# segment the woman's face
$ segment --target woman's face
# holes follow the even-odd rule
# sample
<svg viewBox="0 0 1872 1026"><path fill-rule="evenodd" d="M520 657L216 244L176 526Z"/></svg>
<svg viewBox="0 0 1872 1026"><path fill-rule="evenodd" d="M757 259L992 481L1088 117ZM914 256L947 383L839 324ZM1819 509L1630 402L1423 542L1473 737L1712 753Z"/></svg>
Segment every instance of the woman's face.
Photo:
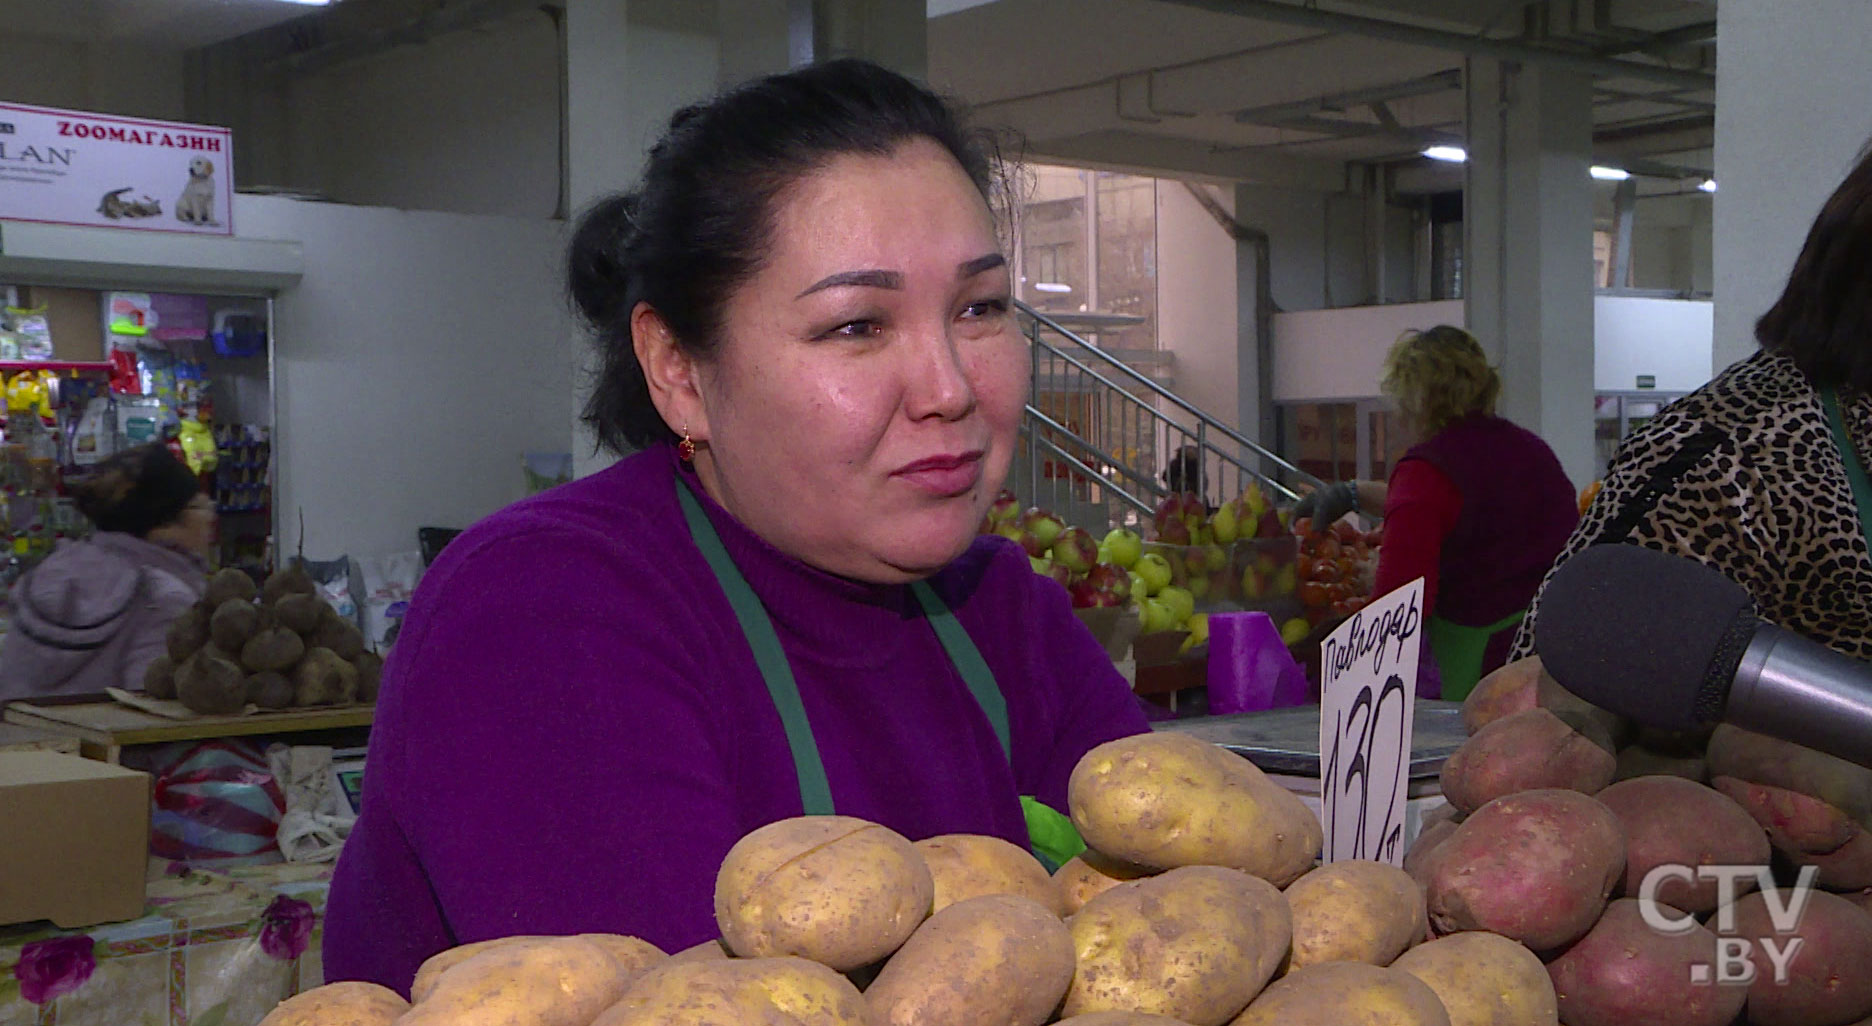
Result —
<svg viewBox="0 0 1872 1026"><path fill-rule="evenodd" d="M930 575L965 550L1008 470L1028 386L1029 360L1011 308L1010 275L990 211L972 182L945 149L918 139L885 156L843 155L781 192L771 216L772 244L762 269L729 299L721 347L695 374L706 423L696 467L711 495L770 544L822 570L863 581L896 582Z"/></svg>
<svg viewBox="0 0 1872 1026"><path fill-rule="evenodd" d="M206 559L214 546L218 517L216 506L212 498L205 494L197 494L176 519L151 531L149 535L150 540L181 550Z"/></svg>

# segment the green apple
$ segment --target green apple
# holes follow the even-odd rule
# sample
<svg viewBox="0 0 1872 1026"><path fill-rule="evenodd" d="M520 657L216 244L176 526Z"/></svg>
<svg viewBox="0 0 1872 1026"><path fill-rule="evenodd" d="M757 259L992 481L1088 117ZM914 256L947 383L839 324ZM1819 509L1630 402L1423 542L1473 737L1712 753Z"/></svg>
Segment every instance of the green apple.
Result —
<svg viewBox="0 0 1872 1026"><path fill-rule="evenodd" d="M1155 597L1166 604L1171 605L1175 615L1175 623L1180 625L1188 620L1195 612L1195 597L1189 589L1175 586L1166 586Z"/></svg>
<svg viewBox="0 0 1872 1026"><path fill-rule="evenodd" d="M1205 558L1205 570L1211 572L1223 570L1228 566L1229 560L1227 551L1219 545L1215 544L1206 545L1202 550Z"/></svg>
<svg viewBox="0 0 1872 1026"><path fill-rule="evenodd" d="M1207 576L1198 576L1190 579L1185 587L1190 593L1194 601L1200 601L1206 599L1209 595L1211 583Z"/></svg>
<svg viewBox="0 0 1872 1026"><path fill-rule="evenodd" d="M1045 576L1050 576L1054 565L1050 559L1033 557L1030 556L1030 565L1035 573Z"/></svg>
<svg viewBox="0 0 1872 1026"><path fill-rule="evenodd" d="M1149 595L1149 589L1144 577L1134 571L1128 571L1131 587L1130 593L1134 602L1140 601Z"/></svg>
<svg viewBox="0 0 1872 1026"><path fill-rule="evenodd" d="M1145 595L1155 595L1170 585L1175 576L1168 561L1160 553L1144 553L1139 557L1134 569L1144 579L1146 586Z"/></svg>
<svg viewBox="0 0 1872 1026"><path fill-rule="evenodd" d="M1133 569L1137 563L1142 553L1142 539L1138 532L1122 527L1112 529L1105 537L1102 545L1109 553L1109 559L1101 557L1101 562L1111 562L1128 570Z"/></svg>
<svg viewBox="0 0 1872 1026"><path fill-rule="evenodd" d="M1280 632L1283 642L1290 646L1298 643L1306 638L1311 632L1311 628L1307 620L1303 618L1291 618L1281 625Z"/></svg>
<svg viewBox="0 0 1872 1026"><path fill-rule="evenodd" d="M1140 602L1141 633L1156 633L1173 629L1175 622L1174 608L1157 598L1147 597Z"/></svg>

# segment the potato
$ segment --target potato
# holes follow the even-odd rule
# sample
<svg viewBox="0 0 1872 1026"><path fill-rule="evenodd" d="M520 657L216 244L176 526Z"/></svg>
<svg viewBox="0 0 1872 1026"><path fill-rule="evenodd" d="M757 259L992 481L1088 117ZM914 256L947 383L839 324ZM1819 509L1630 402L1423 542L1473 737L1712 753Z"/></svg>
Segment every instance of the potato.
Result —
<svg viewBox="0 0 1872 1026"><path fill-rule="evenodd" d="M365 650L363 635L356 625L343 619L334 612L323 618L307 642L309 647L330 649L342 659L348 661L358 658Z"/></svg>
<svg viewBox="0 0 1872 1026"><path fill-rule="evenodd" d="M1626 862L1623 893L1636 898L1646 876L1659 866L1767 865L1771 854L1767 836L1745 810L1716 790L1675 776L1649 776L1616 783L1595 795L1618 818L1625 838ZM1663 882L1656 891L1656 899L1674 908L1700 915L1714 910L1719 902L1718 881L1673 879Z"/></svg>
<svg viewBox="0 0 1872 1026"><path fill-rule="evenodd" d="M286 671L294 667L307 654L302 638L282 626L255 633L239 650L241 666L251 673Z"/></svg>
<svg viewBox="0 0 1872 1026"><path fill-rule="evenodd" d="M1872 833L1855 826L1853 836L1845 845L1833 852L1822 854L1789 854L1788 858L1796 867L1811 865L1819 870L1816 880L1817 886L1833 891L1856 891L1872 886Z"/></svg>
<svg viewBox="0 0 1872 1026"><path fill-rule="evenodd" d="M292 674L295 690L295 705L303 707L349 703L355 698L357 687L356 669L326 648L312 648L294 669Z"/></svg>
<svg viewBox="0 0 1872 1026"><path fill-rule="evenodd" d="M1094 748L1079 761L1069 780L1070 816L1088 845L1104 854L1139 865L1164 869L1202 865L1224 866L1243 870L1283 888L1313 867L1324 841L1320 821L1295 795L1276 784L1245 759L1218 746L1182 734L1156 733L1123 738Z"/></svg>
<svg viewBox="0 0 1872 1026"><path fill-rule="evenodd" d="M277 710L290 708L294 704L295 690L291 682L281 673L269 672L250 675L247 679L247 701L262 709Z"/></svg>
<svg viewBox="0 0 1872 1026"><path fill-rule="evenodd" d="M1019 895L993 894L968 898L940 909L911 936L864 993L871 1012L871 1026L972 1026L986 1022L1016 1026L1039 1026L1049 1020L1066 994L1075 974L1075 953L1072 936L1051 907Z"/></svg>
<svg viewBox="0 0 1872 1026"><path fill-rule="evenodd" d="M1825 854L1842 848L1853 836L1857 826L1844 812L1823 800L1802 793L1768 785L1747 782L1734 777L1718 776L1711 781L1713 787L1736 802L1765 830L1772 847L1793 854Z"/></svg>
<svg viewBox="0 0 1872 1026"><path fill-rule="evenodd" d="M253 603L259 590L247 573L236 568L224 568L209 577L203 601L204 609L217 611L228 602Z"/></svg>
<svg viewBox="0 0 1872 1026"><path fill-rule="evenodd" d="M280 625L303 636L311 635L318 627L328 605L316 595L295 593L282 596L271 607Z"/></svg>
<svg viewBox="0 0 1872 1026"><path fill-rule="evenodd" d="M1107 857L1090 848L1062 865L1053 875L1053 881L1058 890L1062 914L1069 916L1075 914L1094 897L1119 885L1158 874L1158 870L1137 866Z"/></svg>
<svg viewBox="0 0 1872 1026"><path fill-rule="evenodd" d="M175 662L166 654L159 654L146 666L143 678L143 690L149 697L159 699L172 699L176 697Z"/></svg>
<svg viewBox="0 0 1872 1026"><path fill-rule="evenodd" d="M1503 666L1483 677L1462 703L1462 718L1466 732L1472 736L1490 723L1516 713L1536 708L1539 681L1542 674L1542 665L1538 656L1531 656Z"/></svg>
<svg viewBox="0 0 1872 1026"><path fill-rule="evenodd" d="M1747 1006L1750 1026L1812 1026L1852 1022L1872 1015L1872 916L1846 899L1822 891L1809 891L1793 931L1784 933L1777 930L1768 911L1767 896L1759 892L1742 897L1732 906L1733 922L1727 929L1719 925L1718 934L1750 941L1750 955L1756 975L1748 990ZM1783 953L1798 940L1799 945L1786 962L1786 978L1778 981L1764 941L1771 941ZM1787 908L1800 896L1780 891L1774 896Z"/></svg>
<svg viewBox="0 0 1872 1026"><path fill-rule="evenodd" d="M598 1017L590 1026L870 1026L865 999L849 981L824 966L804 959L787 958L728 959L666 964L642 976L616 1005Z"/></svg>
<svg viewBox="0 0 1872 1026"><path fill-rule="evenodd" d="M172 661L179 667L204 647L210 641L209 624L209 611L200 606L192 606L170 623L165 635L165 649Z"/></svg>
<svg viewBox="0 0 1872 1026"><path fill-rule="evenodd" d="M1607 710L1602 709L1578 697L1563 687L1550 675L1543 671L1537 684L1537 705L1558 714L1569 714L1596 722L1605 732L1616 748L1629 742L1634 735L1634 727L1629 721Z"/></svg>
<svg viewBox="0 0 1872 1026"><path fill-rule="evenodd" d="M411 1009L410 1003L394 992L377 984L361 982L340 982L325 985L292 996L276 1007L260 1022L259 1026L390 1026Z"/></svg>
<svg viewBox="0 0 1872 1026"><path fill-rule="evenodd" d="M751 832L734 845L719 869L714 896L715 919L730 950L743 958L798 955L842 971L854 970L885 958L897 950L930 914L935 889L929 870L911 843L890 829L858 818L837 816L807 816L778 821Z"/></svg>
<svg viewBox="0 0 1872 1026"><path fill-rule="evenodd" d="M1473 931L1454 934L1410 949L1392 963L1391 968L1407 972L1428 984L1442 1002L1453 1026L1556 1026L1558 1013L1555 992L1547 970L1538 957L1522 945L1494 933Z"/></svg>
<svg viewBox="0 0 1872 1026"><path fill-rule="evenodd" d="M217 647L230 652L239 652L247 642L261 629L261 609L250 601L234 599L217 606L210 618L210 638Z"/></svg>
<svg viewBox="0 0 1872 1026"><path fill-rule="evenodd" d="M1548 965L1561 1016L1568 1026L1628 1026L1633 1023L1667 1023L1671 1026L1728 1026L1740 1014L1749 993L1743 988L1696 981L1692 974L1716 964L1717 936L1694 922L1685 932L1666 935L1644 921L1639 900L1621 899L1613 902L1593 929Z"/></svg>
<svg viewBox="0 0 1872 1026"><path fill-rule="evenodd" d="M508 944L525 943L550 940L555 938L539 935L517 935L469 943L446 949L430 957L419 966L411 986L411 999L416 1003L421 1003L433 990L442 973L476 955L493 948Z"/></svg>
<svg viewBox="0 0 1872 1026"><path fill-rule="evenodd" d="M688 962L722 960L733 957L721 939L714 939L691 947L671 955L671 962L680 964Z"/></svg>
<svg viewBox="0 0 1872 1026"><path fill-rule="evenodd" d="M544 937L490 944L440 972L427 992L396 1026L587 1026L622 997L637 973L621 966L606 949L582 937Z"/></svg>
<svg viewBox="0 0 1872 1026"><path fill-rule="evenodd" d="M1684 731L1670 731L1640 726L1635 732L1631 745L1638 746L1665 757L1702 759L1706 755L1709 743L1715 728L1711 726Z"/></svg>
<svg viewBox="0 0 1872 1026"><path fill-rule="evenodd" d="M1673 776L1701 783L1708 780L1708 764L1701 756L1679 756L1663 754L1641 744L1633 744L1618 750L1614 782L1648 776Z"/></svg>
<svg viewBox="0 0 1872 1026"><path fill-rule="evenodd" d="M1719 726L1711 736L1707 757L1712 778L1728 777L1810 796L1836 808L1858 825L1872 828L1872 768L1864 767L1794 744L1726 725Z"/></svg>
<svg viewBox="0 0 1872 1026"><path fill-rule="evenodd" d="M1059 1020L1055 1026L1187 1026L1180 1021L1163 1016L1127 1011L1107 1011L1086 1014Z"/></svg>
<svg viewBox="0 0 1872 1026"><path fill-rule="evenodd" d="M1532 709L1506 716L1482 728L1449 757L1442 768L1441 787L1444 798L1463 812L1472 812L1493 799L1513 793L1544 788L1566 788L1588 794L1595 793L1613 781L1615 755L1547 709Z"/></svg>
<svg viewBox="0 0 1872 1026"><path fill-rule="evenodd" d="M357 673L357 699L360 703L369 704L375 702L380 691L383 662L381 657L371 652L364 652L351 661Z"/></svg>
<svg viewBox="0 0 1872 1026"><path fill-rule="evenodd" d="M246 679L239 667L205 648L176 669L176 696L189 710L206 715L226 715L242 712L246 703Z"/></svg>
<svg viewBox="0 0 1872 1026"><path fill-rule="evenodd" d="M626 974L633 979L658 966L671 957L655 945L634 936L605 933L584 933L576 936L597 946L608 953Z"/></svg>
<svg viewBox="0 0 1872 1026"><path fill-rule="evenodd" d="M1454 834L1461 821L1459 818L1449 818L1426 824L1421 830L1406 853L1403 866L1404 870L1421 887L1427 887L1430 879L1430 868L1435 851Z"/></svg>
<svg viewBox="0 0 1872 1026"><path fill-rule="evenodd" d="M1219 1026L1241 1011L1273 975L1290 950L1292 915L1283 896L1269 883L1239 871L1218 867L1185 867L1105 892L1092 900L1069 921L1078 967L1062 1010L1064 1017L1099 1011L1135 1011L1167 1016L1197 1026Z"/></svg>
<svg viewBox="0 0 1872 1026"><path fill-rule="evenodd" d="M317 596L318 592L316 584L301 566L294 564L269 576L260 589L261 599L264 604L272 607L288 595L297 594Z"/></svg>
<svg viewBox="0 0 1872 1026"><path fill-rule="evenodd" d="M1332 962L1311 966L1274 982L1234 1021L1233 1026L1450 1026L1451 1020L1436 994L1425 982L1402 970L1351 962Z"/></svg>
<svg viewBox="0 0 1872 1026"><path fill-rule="evenodd" d="M949 834L917 841L914 845L930 871L934 888L933 911L939 911L959 901L992 894L1012 894L1029 898L1063 916L1062 900L1050 876L1033 854L999 837L968 834Z"/></svg>
<svg viewBox="0 0 1872 1026"><path fill-rule="evenodd" d="M1427 905L1433 930L1439 935L1480 928L1503 934L1539 952L1558 948L1583 936L1597 920L1624 873L1624 843L1619 821L1606 806L1571 789L1542 789L1497 798L1466 818L1428 861Z"/></svg>
<svg viewBox="0 0 1872 1026"><path fill-rule="evenodd" d="M1387 966L1427 931L1425 899L1416 882L1402 870L1376 861L1352 860L1328 864L1303 876L1284 892L1292 911L1292 953L1287 972L1330 961L1354 961Z"/></svg>

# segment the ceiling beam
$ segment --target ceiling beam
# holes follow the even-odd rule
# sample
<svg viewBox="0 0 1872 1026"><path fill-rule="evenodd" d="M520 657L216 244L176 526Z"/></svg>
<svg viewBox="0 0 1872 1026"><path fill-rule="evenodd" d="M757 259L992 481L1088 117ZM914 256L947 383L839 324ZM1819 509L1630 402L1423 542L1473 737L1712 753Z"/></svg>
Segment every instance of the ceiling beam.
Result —
<svg viewBox="0 0 1872 1026"><path fill-rule="evenodd" d="M1238 122L1264 124L1329 112L1343 111L1358 107L1462 89L1461 70L1453 68L1446 71L1413 80L1332 94L1306 100L1241 109L1232 114Z"/></svg>
<svg viewBox="0 0 1872 1026"><path fill-rule="evenodd" d="M1689 89L1713 89L1715 77L1707 72L1691 71L1591 54L1557 50L1521 42L1474 36L1376 18L1304 7L1275 0L1160 0L1194 8L1301 27L1352 34L1410 45L1453 51L1482 57L1563 67L1600 77L1635 78Z"/></svg>
<svg viewBox="0 0 1872 1026"><path fill-rule="evenodd" d="M1713 20L1688 25L1647 35L1643 37L1607 46L1596 51L1600 56L1611 57L1631 53L1656 54L1688 46L1696 46L1714 42L1717 38L1717 22Z"/></svg>

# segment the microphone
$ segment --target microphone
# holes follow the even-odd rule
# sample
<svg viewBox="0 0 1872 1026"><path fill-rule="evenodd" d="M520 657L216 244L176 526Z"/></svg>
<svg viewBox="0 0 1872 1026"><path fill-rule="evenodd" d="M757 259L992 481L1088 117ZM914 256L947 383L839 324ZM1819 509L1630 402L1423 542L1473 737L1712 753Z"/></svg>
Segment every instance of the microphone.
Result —
<svg viewBox="0 0 1872 1026"><path fill-rule="evenodd" d="M1578 554L1555 570L1540 598L1534 641L1544 669L1577 697L1649 727L1683 732L1722 722L1804 746L1859 764L1872 766L1872 667L1761 619L1748 592L1716 570L1691 560L1631 545L1597 545Z"/></svg>

